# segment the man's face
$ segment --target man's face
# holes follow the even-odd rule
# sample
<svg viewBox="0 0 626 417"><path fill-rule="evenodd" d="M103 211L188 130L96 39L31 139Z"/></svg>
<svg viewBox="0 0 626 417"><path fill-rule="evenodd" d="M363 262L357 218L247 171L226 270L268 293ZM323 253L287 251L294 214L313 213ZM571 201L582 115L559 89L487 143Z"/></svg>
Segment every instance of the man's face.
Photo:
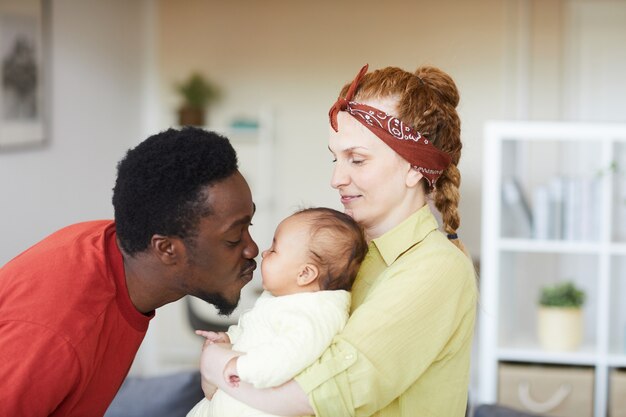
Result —
<svg viewBox="0 0 626 417"><path fill-rule="evenodd" d="M254 259L258 254L258 247L251 237L249 229L255 209L248 184L238 171L231 176L208 187L208 206L212 209L212 214L202 219L198 226L198 234L187 247L188 261L183 271L183 284L187 293L204 300L216 306L220 314L230 314L238 304L241 290L252 278L256 263Z"/></svg>

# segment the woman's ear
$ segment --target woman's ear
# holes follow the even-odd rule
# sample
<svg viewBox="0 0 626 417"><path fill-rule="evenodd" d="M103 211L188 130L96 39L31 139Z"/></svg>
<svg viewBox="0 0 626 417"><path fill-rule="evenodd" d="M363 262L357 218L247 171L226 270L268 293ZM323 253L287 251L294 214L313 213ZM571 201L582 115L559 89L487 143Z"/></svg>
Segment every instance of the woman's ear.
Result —
<svg viewBox="0 0 626 417"><path fill-rule="evenodd" d="M150 248L155 255L164 265L175 265L181 258L185 252L185 246L181 240L177 238L173 238L166 236L156 234L151 237Z"/></svg>
<svg viewBox="0 0 626 417"><path fill-rule="evenodd" d="M299 273L297 278L297 282L298 286L306 286L312 283L316 280L319 275L319 269L316 265L309 263L302 265Z"/></svg>
<svg viewBox="0 0 626 417"><path fill-rule="evenodd" d="M420 172L414 167L410 167L408 173L407 171L406 179L406 183L407 187L412 188L416 186L423 177L423 174Z"/></svg>

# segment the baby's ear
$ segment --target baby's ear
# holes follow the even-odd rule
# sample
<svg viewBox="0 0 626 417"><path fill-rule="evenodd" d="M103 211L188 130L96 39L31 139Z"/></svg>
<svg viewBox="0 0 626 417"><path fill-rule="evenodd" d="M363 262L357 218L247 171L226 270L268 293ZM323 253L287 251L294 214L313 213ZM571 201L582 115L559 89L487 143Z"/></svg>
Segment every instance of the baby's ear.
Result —
<svg viewBox="0 0 626 417"><path fill-rule="evenodd" d="M303 264L298 275L297 280L297 284L300 286L305 286L310 284L316 280L319 274L319 270L317 266L310 263Z"/></svg>

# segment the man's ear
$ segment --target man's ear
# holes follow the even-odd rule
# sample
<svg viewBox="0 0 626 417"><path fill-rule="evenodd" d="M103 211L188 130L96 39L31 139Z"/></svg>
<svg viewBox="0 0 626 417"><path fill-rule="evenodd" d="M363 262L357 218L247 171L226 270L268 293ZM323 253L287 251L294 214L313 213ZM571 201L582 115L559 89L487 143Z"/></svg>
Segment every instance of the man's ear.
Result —
<svg viewBox="0 0 626 417"><path fill-rule="evenodd" d="M297 284L300 286L305 286L310 284L316 280L319 275L319 270L317 266L310 263L303 264L298 275L297 280Z"/></svg>
<svg viewBox="0 0 626 417"><path fill-rule="evenodd" d="M186 249L184 244L181 239L156 234L151 237L150 247L152 251L161 262L166 265L174 265L180 261L184 255Z"/></svg>
<svg viewBox="0 0 626 417"><path fill-rule="evenodd" d="M416 186L423 177L423 174L413 167L410 167L406 175L406 183L407 187L412 188Z"/></svg>

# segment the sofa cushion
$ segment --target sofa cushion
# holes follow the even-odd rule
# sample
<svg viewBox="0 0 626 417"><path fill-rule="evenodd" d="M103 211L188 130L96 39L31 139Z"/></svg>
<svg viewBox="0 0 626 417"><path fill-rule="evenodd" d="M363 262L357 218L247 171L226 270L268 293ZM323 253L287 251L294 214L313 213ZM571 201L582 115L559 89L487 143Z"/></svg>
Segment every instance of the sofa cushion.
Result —
<svg viewBox="0 0 626 417"><path fill-rule="evenodd" d="M494 405L481 405L476 408L473 415L475 417L540 417L535 414L531 414L524 412L512 409L504 406L498 405L492 404Z"/></svg>

